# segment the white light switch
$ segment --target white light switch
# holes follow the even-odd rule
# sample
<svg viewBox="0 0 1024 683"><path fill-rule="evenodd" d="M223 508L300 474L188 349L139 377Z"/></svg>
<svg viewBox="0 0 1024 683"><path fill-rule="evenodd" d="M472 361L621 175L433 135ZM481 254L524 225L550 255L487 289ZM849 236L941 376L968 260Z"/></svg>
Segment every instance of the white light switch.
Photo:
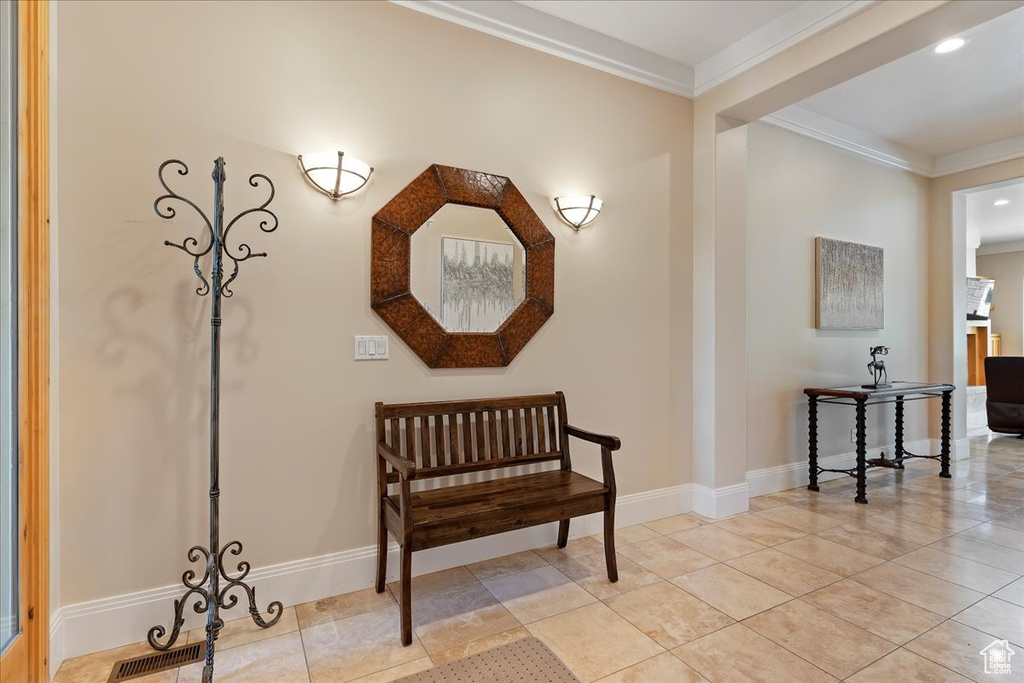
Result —
<svg viewBox="0 0 1024 683"><path fill-rule="evenodd" d="M388 349L387 336L357 336L355 338L355 360L384 360L388 359Z"/></svg>

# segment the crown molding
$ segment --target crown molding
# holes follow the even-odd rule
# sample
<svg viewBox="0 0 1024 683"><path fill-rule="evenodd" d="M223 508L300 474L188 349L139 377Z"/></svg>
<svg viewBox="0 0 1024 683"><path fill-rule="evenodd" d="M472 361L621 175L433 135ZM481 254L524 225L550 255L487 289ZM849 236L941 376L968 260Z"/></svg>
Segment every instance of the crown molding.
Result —
<svg viewBox="0 0 1024 683"><path fill-rule="evenodd" d="M897 144L886 139L797 106L791 106L761 119L762 121L850 152L880 164L909 171L928 178L939 177L1013 159L1024 157L1024 136L1013 137L935 158Z"/></svg>
<svg viewBox="0 0 1024 683"><path fill-rule="evenodd" d="M484 3L465 0L390 0L395 4L469 28L665 91L693 99L693 68L654 53L509 0L490 0Z"/></svg>
<svg viewBox="0 0 1024 683"><path fill-rule="evenodd" d="M813 2L804 2L791 10L695 66L694 86L695 94L699 95L717 86L822 31L849 18L875 4L877 0L820 0Z"/></svg>
<svg viewBox="0 0 1024 683"><path fill-rule="evenodd" d="M934 176L939 177L1008 160L1024 157L1024 136L1017 136L935 158Z"/></svg>
<svg viewBox="0 0 1024 683"><path fill-rule="evenodd" d="M991 255L1024 251L1024 239L984 244L977 249L976 256L982 256Z"/></svg>
<svg viewBox="0 0 1024 683"><path fill-rule="evenodd" d="M931 178L934 170L934 161L931 157L896 144L882 138L797 106L791 106L760 119L765 122L845 150L874 162L908 171Z"/></svg>

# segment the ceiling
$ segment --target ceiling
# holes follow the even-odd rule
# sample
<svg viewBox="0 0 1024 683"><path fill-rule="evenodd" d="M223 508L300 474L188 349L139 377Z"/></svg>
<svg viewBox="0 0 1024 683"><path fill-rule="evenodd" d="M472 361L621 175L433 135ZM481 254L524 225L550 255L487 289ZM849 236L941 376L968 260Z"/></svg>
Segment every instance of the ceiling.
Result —
<svg viewBox="0 0 1024 683"><path fill-rule="evenodd" d="M1024 177L1004 186L973 192L967 196L967 235L975 236L983 247L1001 243L1024 240ZM993 201L1007 199L1011 203L1001 206L994 206Z"/></svg>
<svg viewBox="0 0 1024 683"><path fill-rule="evenodd" d="M961 34L970 40L962 49L946 54L936 54L930 47L874 70L805 100L797 106L934 158L1024 134L1024 7L1007 13Z"/></svg>
<svg viewBox="0 0 1024 683"><path fill-rule="evenodd" d="M635 81L690 98L720 84L818 33L872 6L879 0L486 0L390 0L396 4Z"/></svg>
<svg viewBox="0 0 1024 683"><path fill-rule="evenodd" d="M873 6L877 0L478 0L390 0L400 5L684 97L695 97ZM929 47L767 116L764 120L881 163L934 177L1024 156L1024 2L1020 0L982 3L978 15L992 16L997 6L1005 13L962 34L971 40L959 51L937 56Z"/></svg>
<svg viewBox="0 0 1024 683"><path fill-rule="evenodd" d="M719 0L715 2L701 2L670 0L644 0L585 2L577 0L517 0L521 4L692 67L706 60L768 23L802 4L799 0Z"/></svg>

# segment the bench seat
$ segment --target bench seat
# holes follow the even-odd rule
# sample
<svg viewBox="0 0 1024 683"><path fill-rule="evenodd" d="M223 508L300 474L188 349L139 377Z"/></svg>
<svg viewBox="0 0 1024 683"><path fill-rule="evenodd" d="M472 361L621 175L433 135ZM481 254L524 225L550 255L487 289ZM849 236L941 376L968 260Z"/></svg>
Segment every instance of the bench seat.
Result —
<svg viewBox="0 0 1024 683"><path fill-rule="evenodd" d="M410 513L412 524L412 551L420 550L525 527L605 511L608 488L602 483L572 471L556 470L415 492L410 495ZM387 514L397 529L400 519L400 505L399 494L388 497Z"/></svg>

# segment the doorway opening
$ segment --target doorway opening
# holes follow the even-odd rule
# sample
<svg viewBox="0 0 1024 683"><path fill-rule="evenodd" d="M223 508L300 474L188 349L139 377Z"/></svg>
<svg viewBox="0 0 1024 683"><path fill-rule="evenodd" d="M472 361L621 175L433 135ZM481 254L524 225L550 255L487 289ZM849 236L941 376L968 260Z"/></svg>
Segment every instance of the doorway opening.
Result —
<svg viewBox="0 0 1024 683"><path fill-rule="evenodd" d="M963 301L955 301L955 316L966 321L967 436L996 438L1002 428L997 415L990 431L989 392L1002 392L1002 384L1015 381L1005 363L986 363L989 357L1024 357L1024 177L965 189L953 193L954 234L967 236L963 245L966 274L966 295Z"/></svg>

